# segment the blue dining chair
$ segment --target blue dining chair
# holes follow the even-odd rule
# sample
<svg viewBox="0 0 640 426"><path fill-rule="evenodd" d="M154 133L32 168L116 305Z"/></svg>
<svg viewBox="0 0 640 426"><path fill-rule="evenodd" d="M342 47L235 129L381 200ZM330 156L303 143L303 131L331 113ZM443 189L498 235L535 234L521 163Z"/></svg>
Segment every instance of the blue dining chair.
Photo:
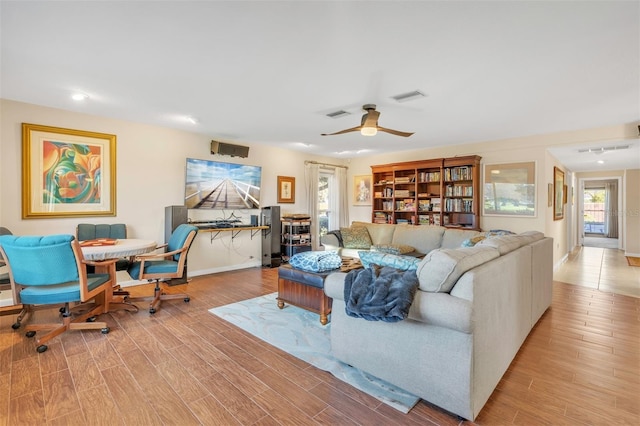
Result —
<svg viewBox="0 0 640 426"><path fill-rule="evenodd" d="M49 330L45 334L37 336L37 351L41 353L47 350L46 342L68 330L81 329L100 329L104 335L110 331L105 322L94 322L95 316L104 312L104 302L106 293L113 285L110 274L86 274L86 264L96 263L85 260L78 242L72 235L24 236L5 235L0 237L0 253L6 262L15 302L24 306L12 328L18 329L25 318L36 310L49 309L63 305L60 309L63 323L49 323L27 324L25 328L27 337L34 337L37 331ZM96 301L86 312L73 316L68 305L75 302L87 302L93 299ZM116 260L100 262L104 264Z"/></svg>
<svg viewBox="0 0 640 426"><path fill-rule="evenodd" d="M0 291L3 291L9 288L10 288L10 284L9 277L8 273L0 271ZM12 235L12 233L8 228L4 227L0 227L0 236L5 235ZM6 264L5 263L1 255L0 256L0 267L4 266Z"/></svg>
<svg viewBox="0 0 640 426"><path fill-rule="evenodd" d="M76 238L80 241L92 240L101 238L122 239L127 239L127 227L124 223L110 224L99 224L81 223L76 226ZM127 258L117 259L116 266L116 271L127 270L130 265L131 260ZM88 268L88 272L93 272L93 268Z"/></svg>
<svg viewBox="0 0 640 426"><path fill-rule="evenodd" d="M153 253L136 256L136 261L132 263L128 270L129 274L133 279L150 281L155 280L154 296L130 298L129 300L133 302L140 300L152 300L148 312L153 315L157 310L163 300L182 299L188 303L190 299L186 293L174 294L165 294L160 287L160 280L167 280L175 278L182 278L185 272L188 252L191 245L199 229L193 225L181 224L172 233L166 246L158 247L167 250L163 253Z"/></svg>

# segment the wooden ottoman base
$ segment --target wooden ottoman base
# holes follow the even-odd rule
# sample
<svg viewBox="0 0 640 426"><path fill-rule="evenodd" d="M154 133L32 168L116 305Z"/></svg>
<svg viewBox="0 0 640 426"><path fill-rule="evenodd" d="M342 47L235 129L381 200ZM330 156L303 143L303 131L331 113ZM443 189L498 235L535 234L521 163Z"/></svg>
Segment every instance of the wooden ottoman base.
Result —
<svg viewBox="0 0 640 426"><path fill-rule="evenodd" d="M278 307L283 310L285 302L293 305L320 314L320 324L326 325L328 321L328 316L331 312L332 304L332 299L326 296L322 288L320 288L281 278L278 278Z"/></svg>

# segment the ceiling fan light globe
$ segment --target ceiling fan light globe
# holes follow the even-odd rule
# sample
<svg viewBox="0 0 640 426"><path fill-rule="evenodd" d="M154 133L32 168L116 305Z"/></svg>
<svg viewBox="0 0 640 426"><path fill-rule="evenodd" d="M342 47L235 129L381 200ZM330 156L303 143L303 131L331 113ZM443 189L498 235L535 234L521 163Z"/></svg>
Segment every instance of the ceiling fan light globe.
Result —
<svg viewBox="0 0 640 426"><path fill-rule="evenodd" d="M362 127L361 130L361 135L366 136L375 136L377 133L377 128L373 127Z"/></svg>

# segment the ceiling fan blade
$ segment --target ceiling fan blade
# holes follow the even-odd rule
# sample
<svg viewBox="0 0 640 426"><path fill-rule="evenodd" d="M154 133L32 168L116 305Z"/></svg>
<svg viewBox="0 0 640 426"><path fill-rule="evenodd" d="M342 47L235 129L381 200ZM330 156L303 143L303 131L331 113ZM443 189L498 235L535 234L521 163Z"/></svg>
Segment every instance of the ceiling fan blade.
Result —
<svg viewBox="0 0 640 426"><path fill-rule="evenodd" d="M404 132L396 130L386 128L378 126L376 130L380 131L395 135L397 136L408 137L414 134L413 132L409 133L410 132Z"/></svg>
<svg viewBox="0 0 640 426"><path fill-rule="evenodd" d="M323 136L337 135L346 133L360 131L362 126L358 126L356 127L355 127L347 129L332 133L328 134L320 134Z"/></svg>

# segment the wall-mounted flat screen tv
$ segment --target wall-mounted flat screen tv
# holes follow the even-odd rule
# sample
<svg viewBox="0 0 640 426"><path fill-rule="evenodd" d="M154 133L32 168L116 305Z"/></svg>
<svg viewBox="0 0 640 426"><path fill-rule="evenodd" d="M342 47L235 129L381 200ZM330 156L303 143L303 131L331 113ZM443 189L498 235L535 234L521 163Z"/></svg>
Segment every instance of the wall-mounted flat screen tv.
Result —
<svg viewBox="0 0 640 426"><path fill-rule="evenodd" d="M258 209L260 205L261 166L256 166L186 158L185 205L190 209Z"/></svg>

